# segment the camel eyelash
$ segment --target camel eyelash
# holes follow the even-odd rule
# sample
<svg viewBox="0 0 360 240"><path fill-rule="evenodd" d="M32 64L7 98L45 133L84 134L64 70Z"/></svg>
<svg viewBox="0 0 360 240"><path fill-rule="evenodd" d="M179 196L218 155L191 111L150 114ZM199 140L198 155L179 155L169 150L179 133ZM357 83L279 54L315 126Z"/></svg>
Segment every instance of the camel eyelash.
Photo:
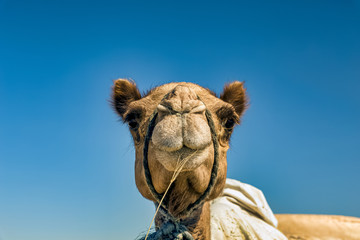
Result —
<svg viewBox="0 0 360 240"><path fill-rule="evenodd" d="M239 118L238 116L232 108L226 107L221 107L216 113L222 123L223 127L226 129L232 129L236 123L237 124L239 122Z"/></svg>
<svg viewBox="0 0 360 240"><path fill-rule="evenodd" d="M130 112L124 117L124 122L126 122L131 130L136 131L139 127L139 123L142 115L142 111L140 110L134 110Z"/></svg>
<svg viewBox="0 0 360 240"><path fill-rule="evenodd" d="M142 113L143 112L139 109L136 109L126 114L124 118L124 122L128 122L141 119Z"/></svg>

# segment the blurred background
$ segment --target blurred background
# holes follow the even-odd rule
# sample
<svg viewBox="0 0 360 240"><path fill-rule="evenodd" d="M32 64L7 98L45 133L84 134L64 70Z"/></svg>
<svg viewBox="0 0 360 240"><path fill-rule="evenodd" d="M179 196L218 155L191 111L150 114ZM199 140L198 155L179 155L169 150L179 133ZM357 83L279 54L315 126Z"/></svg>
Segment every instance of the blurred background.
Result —
<svg viewBox="0 0 360 240"><path fill-rule="evenodd" d="M234 132L228 156L228 176L261 188L275 213L306 213L347 215L360 217L360 24L360 1L177 1L122 1L36 0L30 1L0 0L0 240L108 240L133 239L146 230L154 212L153 204L139 195L134 182L134 150L129 132L109 106L109 97L113 80L119 78L133 78L142 92L166 82L189 81L207 87L219 94L225 84L234 80L245 81L250 99L250 107L243 117L242 123Z"/></svg>

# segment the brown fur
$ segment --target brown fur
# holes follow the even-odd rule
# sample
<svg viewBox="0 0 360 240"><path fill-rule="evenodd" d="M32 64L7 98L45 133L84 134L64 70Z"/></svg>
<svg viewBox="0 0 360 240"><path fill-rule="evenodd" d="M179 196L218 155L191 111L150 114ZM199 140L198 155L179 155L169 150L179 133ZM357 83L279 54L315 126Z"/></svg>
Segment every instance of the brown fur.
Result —
<svg viewBox="0 0 360 240"><path fill-rule="evenodd" d="M120 80L115 81L113 89L112 99L112 103L114 108L121 117L122 117L126 110L128 105L133 101L137 100L141 98L141 94L137 88L135 83L127 80L122 79L118 79Z"/></svg>
<svg viewBox="0 0 360 240"><path fill-rule="evenodd" d="M183 134L189 134L189 140L183 135L184 145L188 141L187 150L179 149L179 158L186 151L194 151L195 155L189 161L171 187L165 199L164 203L175 217L181 218L192 234L195 239L210 240L210 218L209 201L219 196L223 189L226 178L226 153L229 147L229 140L234 126L239 120L247 105L246 93L242 83L235 82L226 86L220 98L210 91L195 84L189 83L170 83L155 88L142 98L135 84L124 79L118 79L114 84L112 98L113 106L122 119L129 124L130 131L134 140L136 153L135 168L135 175L137 188L144 197L150 200L155 201L146 183L144 169L142 164L144 139L149 121L149 117L161 102L165 108L174 109L185 112L186 106L190 106L188 112L181 113L181 118L177 115L169 112L159 113L152 140L149 145L149 167L154 187L158 193L164 193L170 181L173 171L167 161L175 161L177 152L168 147L170 152L160 150L156 144L165 144L162 148L178 140L177 136L167 134L167 131L175 131L180 119L183 123L179 125L182 129ZM219 153L220 157L218 175L213 190L205 203L189 217L185 218L179 214L202 195L209 183L214 157L214 150L212 144L208 143L207 138L208 126L203 112L191 112L192 104L196 107L200 102L195 99L197 94L212 114L220 144ZM161 101L165 94L172 90L174 92L166 100ZM162 218L159 214L156 219L156 225L161 226ZM201 131L192 137L191 137L194 131ZM170 154L168 158L166 154Z"/></svg>
<svg viewBox="0 0 360 240"><path fill-rule="evenodd" d="M225 86L223 92L220 96L220 99L231 104L235 109L236 112L240 117L248 106L248 100L246 94L245 95L246 90L244 87L242 82L236 81Z"/></svg>

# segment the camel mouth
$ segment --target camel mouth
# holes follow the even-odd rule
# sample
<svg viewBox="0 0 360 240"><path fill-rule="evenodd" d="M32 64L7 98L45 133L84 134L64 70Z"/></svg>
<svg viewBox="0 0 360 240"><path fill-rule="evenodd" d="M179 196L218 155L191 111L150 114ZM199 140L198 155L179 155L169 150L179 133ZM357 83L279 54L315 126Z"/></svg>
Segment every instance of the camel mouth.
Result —
<svg viewBox="0 0 360 240"><path fill-rule="evenodd" d="M203 148L199 149L191 149L184 145L181 149L174 151L165 151L159 148L155 147L155 156L156 160L160 162L168 171L174 171L180 166L178 165L183 165L182 171L189 171L193 170L197 168L208 159L210 158L213 151L211 146L207 146Z"/></svg>
<svg viewBox="0 0 360 240"><path fill-rule="evenodd" d="M184 159L189 157L193 155L200 154L204 151L206 147L204 147L200 149L193 149L188 147L184 145L181 149L171 152L175 155L178 156L180 160L184 160Z"/></svg>

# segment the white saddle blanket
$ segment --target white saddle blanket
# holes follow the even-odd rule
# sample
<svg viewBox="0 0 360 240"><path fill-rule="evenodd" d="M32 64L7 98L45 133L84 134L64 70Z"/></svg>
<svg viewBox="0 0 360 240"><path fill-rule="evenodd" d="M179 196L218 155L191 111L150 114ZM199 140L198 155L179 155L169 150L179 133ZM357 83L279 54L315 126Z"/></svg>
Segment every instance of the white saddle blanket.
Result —
<svg viewBox="0 0 360 240"><path fill-rule="evenodd" d="M262 191L250 185L231 179L227 179L226 182L225 188L222 195L211 202L210 212L211 214L211 240L239 240L243 239L250 240L284 240L288 239L277 229L277 221L264 196Z"/></svg>

